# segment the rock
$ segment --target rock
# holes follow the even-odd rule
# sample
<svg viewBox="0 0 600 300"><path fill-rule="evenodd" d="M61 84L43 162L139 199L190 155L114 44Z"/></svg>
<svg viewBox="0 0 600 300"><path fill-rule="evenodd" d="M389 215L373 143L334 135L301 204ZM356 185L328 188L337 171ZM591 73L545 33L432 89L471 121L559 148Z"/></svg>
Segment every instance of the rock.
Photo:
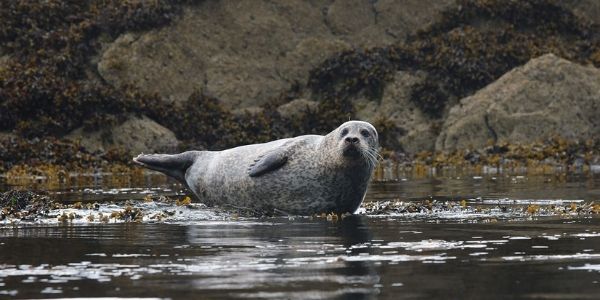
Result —
<svg viewBox="0 0 600 300"><path fill-rule="evenodd" d="M0 54L0 72L2 72L6 67L10 59L10 56L8 55L1 55L1 51Z"/></svg>
<svg viewBox="0 0 600 300"><path fill-rule="evenodd" d="M263 107L253 106L252 107L248 107L236 109L231 110L231 113L236 116L241 116L247 114L253 115L257 115L265 111Z"/></svg>
<svg viewBox="0 0 600 300"><path fill-rule="evenodd" d="M0 131L0 143L8 143L9 140L17 138L17 135L11 132Z"/></svg>
<svg viewBox="0 0 600 300"><path fill-rule="evenodd" d="M327 8L327 23L334 34L360 48L387 45L403 39L412 33L431 24L442 11L456 4L455 0L424 1L416 0L401 1L391 0L336 0Z"/></svg>
<svg viewBox="0 0 600 300"><path fill-rule="evenodd" d="M414 73L400 71L395 74L393 81L387 84L384 90L382 98L380 102L364 99L356 99L352 101L358 118L364 120L371 122L375 122L380 118L386 118L393 122L396 126L402 128L405 134L395 137L404 150L412 154L422 151L430 151L434 149L435 141L437 135L435 129L438 121L431 120L425 115L414 104L410 99L411 92L414 85L424 80L425 74L420 72Z"/></svg>
<svg viewBox="0 0 600 300"><path fill-rule="evenodd" d="M418 29L425 28L434 22L441 12L450 8L456 4L456 0L423 1L419 0L406 0L402 1L400 6L398 0L380 0L374 2L374 8L376 12L376 21L379 27L383 28L386 35L395 39L403 39L408 35L417 31Z"/></svg>
<svg viewBox="0 0 600 300"><path fill-rule="evenodd" d="M242 108L263 105L297 83L303 84L307 79L309 71L334 53L354 48L381 46L391 43L420 28L436 15L449 0L409 1L401 4L391 1L351 0L279 1L258 0L254 1L206 1L185 7L182 16L165 27L143 33L126 33L105 47L98 60L97 68L101 77L113 86L133 85L145 92L158 94L167 99L178 101L186 100L194 90L203 90L215 96L230 108Z"/></svg>
<svg viewBox="0 0 600 300"><path fill-rule="evenodd" d="M346 35L352 34L360 31L374 24L375 24L375 11L371 1L361 0L335 0L329 7L327 11L327 21L334 33Z"/></svg>
<svg viewBox="0 0 600 300"><path fill-rule="evenodd" d="M113 148L123 148L133 153L151 153L167 151L174 151L177 147L178 141L174 133L152 120L145 116L138 117L131 115L125 122L107 129L91 132L84 131L83 128L78 128L67 135L66 138L73 140L79 140L81 145L89 151L107 150Z"/></svg>
<svg viewBox="0 0 600 300"><path fill-rule="evenodd" d="M319 106L318 102L300 98L301 99L296 99L289 102L278 107L277 110L280 115L285 118L291 119L300 115L308 111L314 110Z"/></svg>
<svg viewBox="0 0 600 300"><path fill-rule="evenodd" d="M564 6L572 10L574 14L580 17L588 20L597 24L600 24L600 2L596 0L564 0L559 2Z"/></svg>
<svg viewBox="0 0 600 300"><path fill-rule="evenodd" d="M206 1L186 8L181 18L164 28L147 32L136 38L122 36L103 52L98 67L101 76L113 85L133 84L148 92L155 92L164 97L180 101L186 99L194 90L202 89L222 100L224 104L232 108L239 108L261 105L292 85L296 81L302 81L308 74L286 73L292 66L305 65L304 69L321 61L291 60L287 53L293 52L304 39L323 36L331 37L321 17L320 6L303 1L275 3L268 1ZM303 59L303 55L296 58Z"/></svg>
<svg viewBox="0 0 600 300"><path fill-rule="evenodd" d="M295 81L304 84L311 69L318 65L334 54L340 52L353 48L350 44L340 39L334 38L309 37L299 42L294 49L287 53L283 63L288 67L281 75L289 82L293 82Z"/></svg>
<svg viewBox="0 0 600 300"><path fill-rule="evenodd" d="M190 55L176 44L169 42L170 37L164 35L160 32L154 35L150 34L140 35L128 33L121 36L106 49L98 63L98 71L103 78L114 86L133 85L139 87L143 92L156 93L172 100L187 99L191 93L202 88L204 83L204 62L194 55ZM143 53L142 56L136 53Z"/></svg>
<svg viewBox="0 0 600 300"><path fill-rule="evenodd" d="M569 139L584 139L598 137L600 132L600 70L591 66L584 66L573 63L552 54L548 54L531 60L525 65L514 69L472 96L462 99L459 104L451 108L449 114L442 127L442 131L436 142L436 149L448 151L473 147L478 148L485 146L489 141L494 142L528 143L553 136L559 136Z"/></svg>

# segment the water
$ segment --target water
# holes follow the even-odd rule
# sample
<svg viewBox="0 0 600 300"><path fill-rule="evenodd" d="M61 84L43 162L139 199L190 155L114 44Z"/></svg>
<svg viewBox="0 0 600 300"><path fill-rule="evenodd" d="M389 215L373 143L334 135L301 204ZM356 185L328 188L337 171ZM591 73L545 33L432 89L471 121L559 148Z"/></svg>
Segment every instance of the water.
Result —
<svg viewBox="0 0 600 300"><path fill-rule="evenodd" d="M87 221L83 216L67 224L58 224L55 217L33 224L4 225L0 231L0 298L110 297L284 299L428 299L432 298L469 299L543 298L596 299L600 289L600 218L593 214L559 213L545 215L529 214L523 209L530 204L567 207L572 203L580 205L600 200L600 177L591 174L567 175L542 176L515 175L404 177L392 182L376 183L371 186L367 201L464 201L474 210L410 213L386 213L375 215L356 215L340 219L298 217L242 218L198 205L186 206L142 201L131 204L144 210L146 219L139 223ZM66 202L103 202L98 210L70 209L84 216L91 213L122 209L124 199L142 199L148 195L181 195L181 186L159 179L148 179L119 187L96 183L54 188L52 193ZM174 212L162 221L150 219L151 214L167 210ZM498 211L496 207L509 207L508 212Z"/></svg>

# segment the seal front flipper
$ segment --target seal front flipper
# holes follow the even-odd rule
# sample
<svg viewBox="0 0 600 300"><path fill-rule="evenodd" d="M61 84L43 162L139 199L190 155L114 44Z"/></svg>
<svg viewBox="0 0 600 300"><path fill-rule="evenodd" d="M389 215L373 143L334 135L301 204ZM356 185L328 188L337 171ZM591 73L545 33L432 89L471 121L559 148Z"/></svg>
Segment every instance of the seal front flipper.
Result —
<svg viewBox="0 0 600 300"><path fill-rule="evenodd" d="M169 154L141 154L134 158L133 161L147 168L161 172L178 180L185 183L185 174L187 170L194 162L200 151L188 151L178 154L171 155Z"/></svg>
<svg viewBox="0 0 600 300"><path fill-rule="evenodd" d="M304 146L307 141L295 139L290 139L277 147L267 151L254 160L254 163L249 166L248 171L248 175L251 177L257 177L269 172L275 171L284 166L297 150L300 147Z"/></svg>
<svg viewBox="0 0 600 300"><path fill-rule="evenodd" d="M253 165L251 165L248 171L249 177L257 177L269 172L276 170L283 166L287 162L288 158L287 152L285 147L281 147L276 149L275 149L258 158Z"/></svg>

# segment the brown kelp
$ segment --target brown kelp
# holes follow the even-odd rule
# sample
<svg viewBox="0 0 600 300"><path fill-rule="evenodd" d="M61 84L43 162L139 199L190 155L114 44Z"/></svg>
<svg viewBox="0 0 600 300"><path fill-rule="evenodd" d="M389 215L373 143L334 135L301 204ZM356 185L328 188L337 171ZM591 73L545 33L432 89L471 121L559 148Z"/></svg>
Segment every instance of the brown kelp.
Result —
<svg viewBox="0 0 600 300"><path fill-rule="evenodd" d="M0 132L13 132L17 135L5 145L0 145L0 172L20 163L36 164L36 160L60 164L68 160L85 167L95 167L109 161L126 164L132 154L114 148L102 153L91 153L77 144L60 138L77 127L94 130L119 123L129 114L144 114L173 131L182 142L182 148L221 149L241 144L260 142L293 135L327 132L355 115L351 98L361 96L377 101L397 70L422 71L426 79L413 88L411 100L431 118L442 118L448 105L492 82L509 70L545 53L551 52L576 62L600 65L600 41L597 26L579 18L559 1L549 0L515 1L487 0L460 0L441 15L431 26L389 46L340 52L332 56L309 72L306 85L295 83L256 113L235 113L221 104L219 100L199 90L182 103L168 104L157 95L144 93L134 86L113 87L101 79L92 61L102 47L126 31L143 31L167 25L179 15L185 5L193 5L192 1L174 0L152 1L4 1L0 4ZM276 109L279 104L308 95L319 101L318 106L290 118L280 116ZM395 137L404 131L383 118L377 121L384 148L400 150ZM474 154L464 159L470 161L479 156Z"/></svg>
<svg viewBox="0 0 600 300"><path fill-rule="evenodd" d="M413 89L411 100L433 119L441 117L447 102L452 102L471 94L497 79L509 70L545 53L552 53L576 62L600 64L600 41L597 26L579 18L557 1L549 0L517 1L485 0L462 0L442 14L440 18L430 26L401 41L387 47L338 53L311 71L308 86L315 94L327 99L334 97L348 97L363 93L375 99L396 70L423 71L427 74L426 80Z"/></svg>

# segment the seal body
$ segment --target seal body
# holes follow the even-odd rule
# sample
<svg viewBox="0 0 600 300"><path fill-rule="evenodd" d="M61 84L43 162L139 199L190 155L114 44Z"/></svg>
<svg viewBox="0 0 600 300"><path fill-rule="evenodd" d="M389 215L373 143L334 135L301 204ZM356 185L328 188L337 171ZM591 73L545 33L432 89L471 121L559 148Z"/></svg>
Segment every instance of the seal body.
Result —
<svg viewBox="0 0 600 300"><path fill-rule="evenodd" d="M260 144L247 145L221 151L190 151L174 155L160 154L140 155L133 160L148 168L161 171L181 181L204 203L210 206L218 206L239 209L261 214L294 214L305 215L326 212L342 213L355 211L363 200L371 176L377 160L378 138L375 128L369 123L350 120L325 136L307 135Z"/></svg>

